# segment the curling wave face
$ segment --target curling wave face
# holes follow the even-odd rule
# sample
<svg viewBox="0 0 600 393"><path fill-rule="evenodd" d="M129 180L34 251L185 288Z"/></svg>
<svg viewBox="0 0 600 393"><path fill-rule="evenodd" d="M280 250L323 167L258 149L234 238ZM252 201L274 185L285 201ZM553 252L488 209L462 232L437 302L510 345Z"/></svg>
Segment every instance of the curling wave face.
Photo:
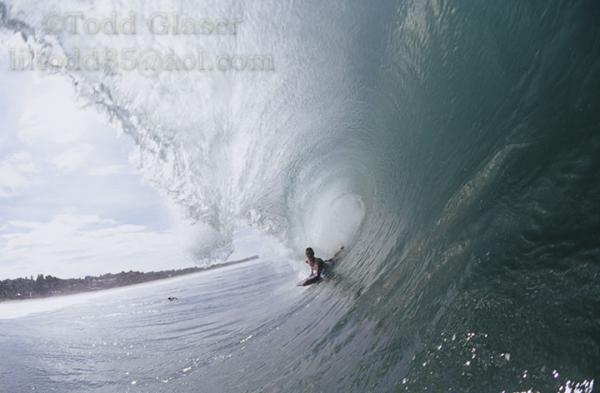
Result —
<svg viewBox="0 0 600 393"><path fill-rule="evenodd" d="M269 54L273 67L255 71L158 72L150 78L142 73L106 73L64 70L80 93L133 138L139 147L139 162L153 180L176 200L193 220L209 226L211 242L197 247L199 257L225 255L231 251L231 235L239 219L280 238L285 245L300 251L307 243L327 254L346 244L350 247L337 272L343 279L325 291L340 302L338 312L325 317L327 345L364 348L350 359L325 355L317 346L313 355L330 368L343 363L339 384L351 390L469 391L526 390L557 391L567 380L587 381L600 373L598 285L598 228L600 118L594 105L600 99L599 8L594 2L554 3L462 3L439 1L387 1L376 3L315 2L161 1L102 2L103 11L148 18L160 8L238 22L236 34L197 35L135 34L137 47L175 50L201 47L203 53ZM44 31L44 13L59 10L99 13L95 3L18 0L1 2L3 32L21 34L35 50L71 52L78 48L120 44L120 38Z"/></svg>

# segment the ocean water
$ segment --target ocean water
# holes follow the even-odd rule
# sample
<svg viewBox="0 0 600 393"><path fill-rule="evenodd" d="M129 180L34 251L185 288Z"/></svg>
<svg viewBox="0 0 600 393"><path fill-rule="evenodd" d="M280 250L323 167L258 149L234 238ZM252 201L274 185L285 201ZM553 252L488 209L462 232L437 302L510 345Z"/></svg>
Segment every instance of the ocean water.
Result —
<svg viewBox="0 0 600 393"><path fill-rule="evenodd" d="M200 47L206 53L269 54L274 62L271 70L137 73L61 70L81 96L137 143L139 166L205 231L194 250L198 259L229 255L236 226L240 221L276 239L286 252L250 265L141 289L44 313L0 321L1 385L9 393L31 391L31 387L61 392L274 392L426 392L592 392L600 372L600 213L600 112L600 4L595 1L302 1L70 1L0 1L0 29L5 40L23 42L38 52L132 45L126 38L43 31L45 13L77 11L90 15L117 13L149 17L157 10L242 20L237 36L161 36L140 31L135 37L136 47L178 51ZM310 245L326 258L344 244L347 251L331 280L310 288L295 288L303 248ZM182 295L178 303L165 303L166 292Z"/></svg>

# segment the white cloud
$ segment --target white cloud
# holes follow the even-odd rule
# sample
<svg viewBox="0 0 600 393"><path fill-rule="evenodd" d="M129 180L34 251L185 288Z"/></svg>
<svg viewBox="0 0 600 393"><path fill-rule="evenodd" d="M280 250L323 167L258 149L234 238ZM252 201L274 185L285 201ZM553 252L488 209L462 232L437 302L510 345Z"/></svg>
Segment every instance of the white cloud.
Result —
<svg viewBox="0 0 600 393"><path fill-rule="evenodd" d="M192 265L180 240L183 236L174 234L170 215L160 194L142 181L141 175L127 159L134 143L128 138L116 138L117 134L93 108L82 108L69 82L57 76L38 76L34 73L0 72L0 209L0 279L41 273L69 277L123 270L158 270Z"/></svg>
<svg viewBox="0 0 600 393"><path fill-rule="evenodd" d="M155 232L142 225L124 224L94 215L71 213L62 213L45 222L13 221L9 222L0 233L0 264L3 268L2 275L14 277L40 274L50 274L61 277L94 275L125 270L157 270L188 266L192 264L182 251L177 236L171 232Z"/></svg>
<svg viewBox="0 0 600 393"><path fill-rule="evenodd" d="M62 153L51 160L51 162L59 171L64 172L72 172L78 170L86 161L88 157L94 149L92 145L86 144L80 144L75 146L68 149Z"/></svg>
<svg viewBox="0 0 600 393"><path fill-rule="evenodd" d="M35 175L39 172L29 153L21 152L12 155L0 162L0 198L10 197L16 195L19 191L36 183Z"/></svg>
<svg viewBox="0 0 600 393"><path fill-rule="evenodd" d="M48 77L40 80L30 80L36 93L30 95L28 105L23 107L19 120L19 131L18 136L21 141L29 145L66 144L79 142L87 128L89 113L83 110L77 105L74 93L70 85L59 78Z"/></svg>
<svg viewBox="0 0 600 393"><path fill-rule="evenodd" d="M93 168L88 171L89 176L106 176L124 174L130 174L134 172L131 169L126 167L127 166L116 164L112 164L114 165L109 165Z"/></svg>

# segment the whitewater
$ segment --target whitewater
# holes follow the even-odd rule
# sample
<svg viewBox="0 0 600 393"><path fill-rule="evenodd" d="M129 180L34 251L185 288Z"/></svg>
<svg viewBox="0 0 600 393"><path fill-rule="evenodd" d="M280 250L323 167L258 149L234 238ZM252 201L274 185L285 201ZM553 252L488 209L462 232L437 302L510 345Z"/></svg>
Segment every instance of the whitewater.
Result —
<svg viewBox="0 0 600 393"><path fill-rule="evenodd" d="M43 57L92 52L100 47L129 52L140 66L131 69L67 67L52 71L71 82L78 95L137 145L136 161L149 179L179 205L194 229L193 252L198 261L224 259L233 252L234 233L242 224L258 232L279 251L248 264L82 300L48 312L37 312L0 320L0 391L5 392L426 392L592 392L600 371L600 214L600 114L600 4L593 1L547 2L367 1L110 1L0 0L0 31L3 47L18 45ZM236 30L220 30L220 34L157 34L141 27L133 35L78 34L62 29L49 29L47 16L75 12L91 16L147 19L166 11L198 20L235 24ZM343 245L347 248L332 278L308 288L296 287L305 247L312 246L320 257L328 258ZM167 60L186 58L196 66L186 70L167 68ZM181 299L175 303L164 301L170 294Z"/></svg>

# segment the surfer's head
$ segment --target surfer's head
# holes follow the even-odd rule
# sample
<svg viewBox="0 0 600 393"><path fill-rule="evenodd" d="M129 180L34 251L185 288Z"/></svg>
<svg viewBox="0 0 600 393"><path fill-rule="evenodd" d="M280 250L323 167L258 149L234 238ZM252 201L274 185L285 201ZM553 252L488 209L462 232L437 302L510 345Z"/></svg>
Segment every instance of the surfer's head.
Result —
<svg viewBox="0 0 600 393"><path fill-rule="evenodd" d="M314 257L314 251L311 247L307 247L305 251L305 256L309 259L313 259Z"/></svg>

